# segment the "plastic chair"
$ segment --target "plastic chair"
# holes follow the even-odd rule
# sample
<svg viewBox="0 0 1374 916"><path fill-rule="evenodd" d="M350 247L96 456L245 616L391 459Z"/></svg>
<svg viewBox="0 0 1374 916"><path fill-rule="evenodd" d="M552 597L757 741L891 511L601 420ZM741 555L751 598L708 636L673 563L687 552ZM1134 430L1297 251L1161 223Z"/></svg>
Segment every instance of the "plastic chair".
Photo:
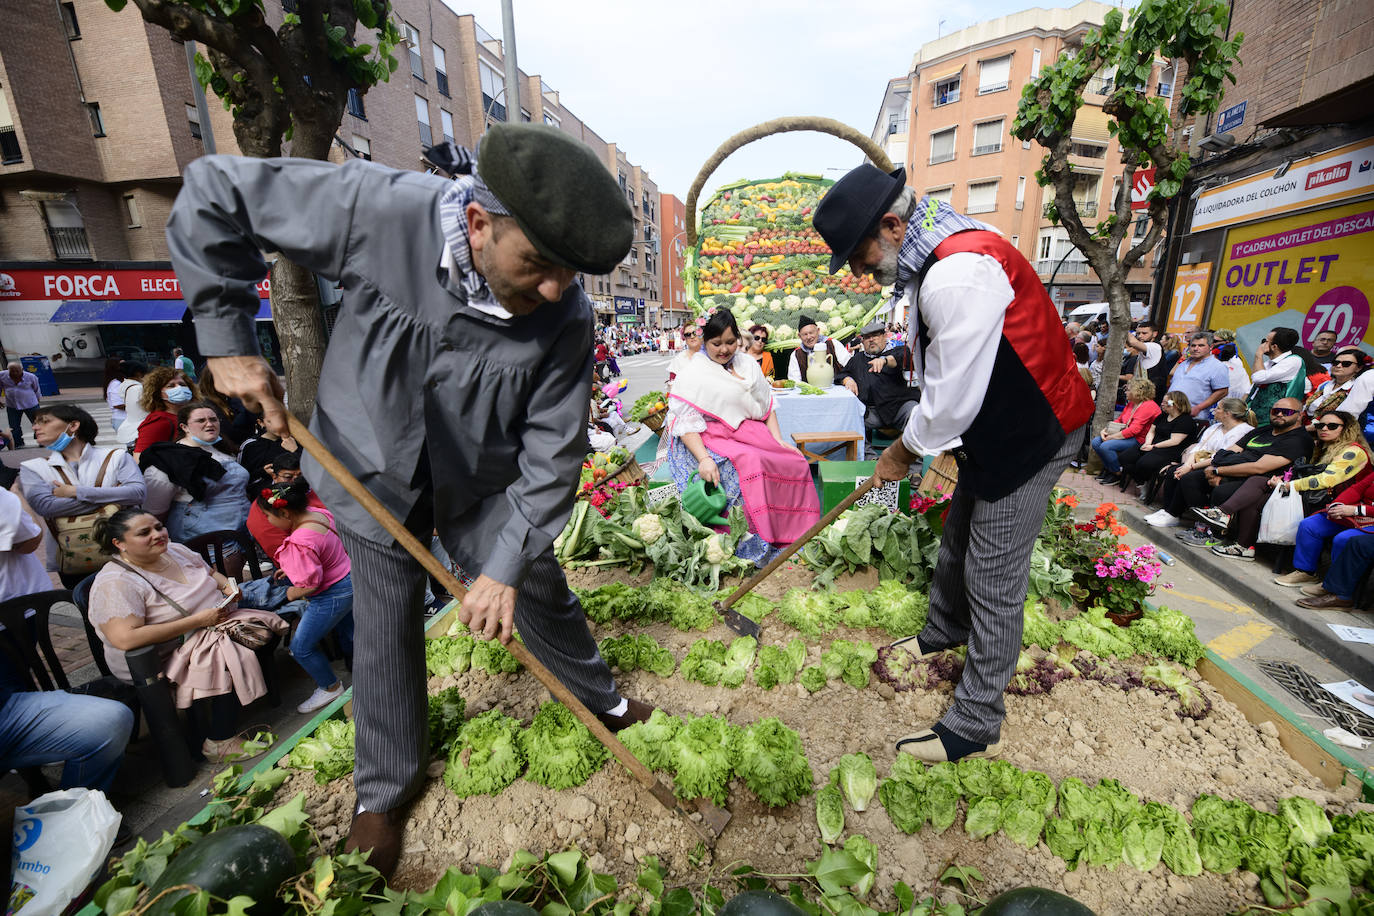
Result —
<svg viewBox="0 0 1374 916"><path fill-rule="evenodd" d="M89 618L89 600L90 592L97 574L93 573L81 581L72 592L72 602L80 611L93 659L103 677L113 677L105 657L104 645Z"/></svg>
<svg viewBox="0 0 1374 916"><path fill-rule="evenodd" d="M184 546L195 551L210 565L226 577L232 575L225 567L225 557L236 552L245 556L245 569L250 570L249 577L255 579L263 576L255 542L245 528L237 530L218 530L194 537L184 542ZM238 569L233 574L238 575Z"/></svg>

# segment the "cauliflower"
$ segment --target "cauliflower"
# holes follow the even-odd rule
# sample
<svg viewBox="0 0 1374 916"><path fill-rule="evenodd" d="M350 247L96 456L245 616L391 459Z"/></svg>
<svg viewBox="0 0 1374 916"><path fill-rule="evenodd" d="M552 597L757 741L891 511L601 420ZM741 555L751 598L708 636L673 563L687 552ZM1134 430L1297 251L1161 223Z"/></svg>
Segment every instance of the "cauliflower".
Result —
<svg viewBox="0 0 1374 916"><path fill-rule="evenodd" d="M821 301L820 306L823 311L832 312L837 308L837 302L833 297L829 297Z"/></svg>
<svg viewBox="0 0 1374 916"><path fill-rule="evenodd" d="M794 340L797 336L797 331L789 325L783 324L778 328L775 336L781 340Z"/></svg>
<svg viewBox="0 0 1374 916"><path fill-rule="evenodd" d="M781 310L782 306L781 302L775 298L769 301L768 307L770 311L776 312Z"/></svg>
<svg viewBox="0 0 1374 916"><path fill-rule="evenodd" d="M709 309L715 307L716 303L713 297L708 296L701 300L701 304L704 309Z"/></svg>
<svg viewBox="0 0 1374 916"><path fill-rule="evenodd" d="M783 304L785 308L793 310L800 308L802 302L801 297L792 294L785 297L783 301Z"/></svg>
<svg viewBox="0 0 1374 916"><path fill-rule="evenodd" d="M665 531L660 516L652 513L647 513L638 517L632 522L631 529L633 534L647 546L656 542L664 535Z"/></svg>
<svg viewBox="0 0 1374 916"><path fill-rule="evenodd" d="M721 534L713 534L706 540L704 556L707 562L716 567L730 557Z"/></svg>
<svg viewBox="0 0 1374 916"><path fill-rule="evenodd" d="M801 307L809 311L813 311L819 308L820 304L818 300L814 297L809 296L802 300Z"/></svg>
<svg viewBox="0 0 1374 916"><path fill-rule="evenodd" d="M753 298L753 305L762 306L767 304L767 297L761 294L756 294Z"/></svg>
<svg viewBox="0 0 1374 916"><path fill-rule="evenodd" d="M746 297L738 297L735 301L732 310L735 311L740 311L748 307L749 302Z"/></svg>

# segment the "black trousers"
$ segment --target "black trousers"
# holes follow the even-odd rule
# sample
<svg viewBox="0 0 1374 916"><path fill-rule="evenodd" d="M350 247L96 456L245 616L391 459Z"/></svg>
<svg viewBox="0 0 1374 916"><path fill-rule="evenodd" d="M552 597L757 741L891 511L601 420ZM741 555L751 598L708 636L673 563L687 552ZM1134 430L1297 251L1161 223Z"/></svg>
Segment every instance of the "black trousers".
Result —
<svg viewBox="0 0 1374 916"><path fill-rule="evenodd" d="M1180 518L1188 509L1219 505L1236 492L1244 482L1244 478L1224 478L1221 484L1213 488L1206 481L1206 469L1197 469L1186 474L1178 482L1166 507L1169 514Z"/></svg>

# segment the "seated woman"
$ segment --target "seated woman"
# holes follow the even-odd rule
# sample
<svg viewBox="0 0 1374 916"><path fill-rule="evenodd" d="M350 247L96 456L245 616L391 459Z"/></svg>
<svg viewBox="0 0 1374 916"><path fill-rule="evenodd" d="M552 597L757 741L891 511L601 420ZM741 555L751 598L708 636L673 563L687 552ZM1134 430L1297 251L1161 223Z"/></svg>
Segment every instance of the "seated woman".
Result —
<svg viewBox="0 0 1374 916"><path fill-rule="evenodd" d="M775 375L774 363L772 355L766 348L768 341L768 328L761 324L756 324L749 329L751 337L748 353L757 360L764 375L771 380Z"/></svg>
<svg viewBox="0 0 1374 916"><path fill-rule="evenodd" d="M196 398L195 384L180 370L168 367L158 367L147 373L142 382L141 408L146 414L138 425L133 451L136 461L152 443L173 441L178 437L176 411Z"/></svg>
<svg viewBox="0 0 1374 916"><path fill-rule="evenodd" d="M34 509L52 525L58 520L99 512L107 506L139 506L144 500L147 492L143 476L131 457L123 449L94 446L99 431L96 422L85 410L70 404L40 405L32 421L36 443L48 449L47 457L30 459L22 464L20 479L25 498ZM66 588L72 588L102 565L104 560L93 551L63 551L54 557L61 581Z"/></svg>
<svg viewBox="0 0 1374 916"><path fill-rule="evenodd" d="M1306 400L1304 407L1305 419L1310 421L1327 412L1342 410L1359 417L1368 405L1370 392L1369 379L1365 379L1357 394L1355 390L1358 380L1370 364L1370 357L1358 348L1348 347L1338 351L1330 364L1330 379L1317 387Z"/></svg>
<svg viewBox="0 0 1374 916"><path fill-rule="evenodd" d="M1117 432L1105 427L1091 442L1091 447L1102 459L1103 471L1096 480L1102 484L1120 483L1122 471L1121 458L1123 454L1135 451L1144 440L1153 422L1162 413L1159 405L1154 402L1155 385L1146 378L1134 378L1125 385L1126 404L1116 422L1122 424L1123 428Z"/></svg>
<svg viewBox="0 0 1374 916"><path fill-rule="evenodd" d="M1214 453L1228 449L1254 429L1254 416L1242 399L1229 397L1219 401L1214 410L1215 422L1204 430L1198 442L1183 449L1178 466L1165 475L1163 487L1158 500L1166 507L1170 504L1179 481L1188 473L1209 466ZM1177 527L1181 521L1163 508L1145 518L1150 525L1157 527Z"/></svg>
<svg viewBox="0 0 1374 916"><path fill-rule="evenodd" d="M126 683L133 683L124 653L147 646L156 646L165 676L175 685L177 707L189 710L205 756L219 762L242 751L242 742L236 738L238 710L266 693L265 681L256 654L212 627L230 618L260 623L277 633L285 633L287 624L273 613L222 606L222 599L230 593L228 581L188 548L170 542L166 528L156 517L138 508L125 508L97 524L96 537L102 549L113 558L96 577L91 591L89 617L105 647L105 656L111 672Z"/></svg>
<svg viewBox="0 0 1374 916"><path fill-rule="evenodd" d="M1271 489L1277 486L1290 486L1300 492L1309 493L1358 482L1371 473L1370 453L1356 418L1346 412L1332 412L1321 415L1312 427L1316 435L1310 464L1320 467L1320 471L1285 483L1282 476L1257 476L1249 479L1232 495L1217 507L1194 510L1198 516L1226 529L1228 535L1241 550L1252 548L1257 541L1262 511ZM1236 550L1220 553L1231 544L1213 549L1221 555L1238 557Z"/></svg>
<svg viewBox="0 0 1374 916"><path fill-rule="evenodd" d="M1275 583L1288 587L1319 585L1323 581L1317 570L1323 549L1329 544L1333 566L1351 539L1369 533L1374 525L1374 474L1368 474L1358 482L1343 488L1330 504L1304 519L1298 528L1293 559L1294 571L1274 579Z"/></svg>
<svg viewBox="0 0 1374 916"><path fill-rule="evenodd" d="M679 492L686 488L694 473L725 490L730 506L742 505L752 536L741 540L737 554L762 566L775 552L772 546L789 544L819 520L819 503L807 461L798 448L784 443L773 407L773 393L756 360L740 351L737 322L728 308L710 311L701 329L705 357L688 360L674 382L670 396L668 461Z"/></svg>
<svg viewBox="0 0 1374 916"><path fill-rule="evenodd" d="M1179 460L1184 450L1197 433L1197 422L1191 414L1191 405L1186 395L1179 391L1170 391L1164 397L1162 403L1163 413L1155 419L1136 453L1126 452L1121 457L1124 472L1122 476L1122 489L1126 490L1130 483L1142 484L1150 480L1166 466Z"/></svg>
<svg viewBox="0 0 1374 916"><path fill-rule="evenodd" d="M286 534L274 557L279 570L291 583L286 596L291 602L304 599L300 619L290 643L291 654L318 685L310 697L297 707L299 713L311 713L326 706L342 693L343 687L320 648L321 640L337 629L343 654L351 656L353 636L351 564L336 530L332 513L311 504L312 492L304 478L288 483L277 483L262 489L254 504L264 512L272 526Z"/></svg>

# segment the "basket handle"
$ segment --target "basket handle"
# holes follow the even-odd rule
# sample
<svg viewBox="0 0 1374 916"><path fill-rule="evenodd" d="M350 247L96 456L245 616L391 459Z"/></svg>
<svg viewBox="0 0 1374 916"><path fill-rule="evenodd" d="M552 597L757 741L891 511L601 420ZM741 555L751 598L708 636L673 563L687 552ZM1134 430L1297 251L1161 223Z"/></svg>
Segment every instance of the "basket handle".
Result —
<svg viewBox="0 0 1374 916"><path fill-rule="evenodd" d="M746 129L734 135L721 144L702 167L691 187L686 202L688 248L695 248L698 242L697 215L697 201L706 181L725 159L744 145L770 135L798 131L814 131L830 134L858 146L873 163L885 172L892 172L893 165L889 157L869 136L838 120L816 116L788 116L770 120Z"/></svg>

